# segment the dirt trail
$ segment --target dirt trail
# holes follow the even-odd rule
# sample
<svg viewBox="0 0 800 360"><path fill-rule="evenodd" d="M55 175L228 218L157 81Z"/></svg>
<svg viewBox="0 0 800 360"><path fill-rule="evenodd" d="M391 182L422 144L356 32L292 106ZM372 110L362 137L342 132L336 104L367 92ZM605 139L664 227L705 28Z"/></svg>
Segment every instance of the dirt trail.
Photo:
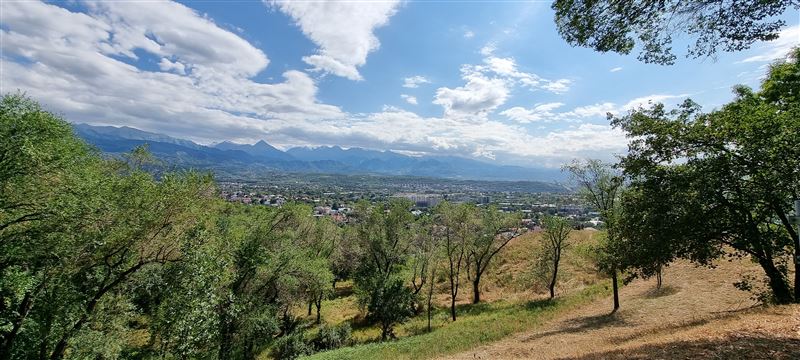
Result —
<svg viewBox="0 0 800 360"><path fill-rule="evenodd" d="M696 358L743 359L759 358L770 359L800 359L800 305L753 308L754 302L748 294L734 288L732 284L743 273L759 274L751 264L725 262L715 269L698 268L685 263L676 264L664 270L664 285L660 291L655 291L655 280L635 281L621 289L621 310L610 315L611 299L604 299L558 317L535 331L515 335L504 340L451 356L446 359L556 359L560 358L601 359L613 358L618 359L643 358L652 359Z"/></svg>

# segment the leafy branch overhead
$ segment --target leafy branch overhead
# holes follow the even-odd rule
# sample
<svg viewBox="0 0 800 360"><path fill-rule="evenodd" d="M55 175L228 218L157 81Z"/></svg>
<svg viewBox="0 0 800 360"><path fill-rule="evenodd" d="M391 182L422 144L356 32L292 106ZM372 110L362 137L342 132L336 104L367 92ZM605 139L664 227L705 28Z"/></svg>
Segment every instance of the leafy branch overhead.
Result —
<svg viewBox="0 0 800 360"><path fill-rule="evenodd" d="M791 8L800 9L800 1L792 0L739 1L725 0L699 1L664 0L626 1L570 0L557 0L552 5L559 34L571 45L591 48L597 51L628 54L636 48L640 49L638 57L642 62L669 65L674 64L676 57L673 45L675 40L681 40L684 35L695 41L687 46L686 57L714 57L718 51L731 52L749 49L755 42L775 40L787 22L776 17Z"/></svg>

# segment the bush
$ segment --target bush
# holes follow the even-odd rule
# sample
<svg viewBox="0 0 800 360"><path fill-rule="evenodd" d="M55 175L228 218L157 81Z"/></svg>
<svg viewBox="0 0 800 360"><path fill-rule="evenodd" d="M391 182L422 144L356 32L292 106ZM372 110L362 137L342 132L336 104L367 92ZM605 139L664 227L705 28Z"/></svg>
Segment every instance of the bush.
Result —
<svg viewBox="0 0 800 360"><path fill-rule="evenodd" d="M275 344L272 351L272 356L277 359L295 359L302 356L314 354L313 348L306 342L301 332L295 332L279 338L278 339Z"/></svg>
<svg viewBox="0 0 800 360"><path fill-rule="evenodd" d="M350 345L352 341L351 327L347 322L337 326L321 325L317 334L312 341L313 348L317 351L331 350Z"/></svg>

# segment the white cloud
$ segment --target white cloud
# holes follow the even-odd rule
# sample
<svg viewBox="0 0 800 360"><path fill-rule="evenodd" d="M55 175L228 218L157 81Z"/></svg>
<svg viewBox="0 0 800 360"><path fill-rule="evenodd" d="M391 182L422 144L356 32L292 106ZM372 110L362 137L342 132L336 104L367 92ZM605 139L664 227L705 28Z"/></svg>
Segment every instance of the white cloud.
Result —
<svg viewBox="0 0 800 360"><path fill-rule="evenodd" d="M417 105L418 103L417 98L414 96L409 95L405 94L401 94L401 98L402 98L408 103L413 105Z"/></svg>
<svg viewBox="0 0 800 360"><path fill-rule="evenodd" d="M564 105L563 103L557 102L551 103L539 104L530 109L528 109L521 107L513 107L504 111L500 112L500 114L505 116L514 121L521 123L528 123L542 121L550 121L556 116L552 111Z"/></svg>
<svg viewBox="0 0 800 360"><path fill-rule="evenodd" d="M408 77L404 79L404 83L402 86L406 88L416 88L420 86L418 85L425 84L430 83L430 82L426 77L417 75L416 76Z"/></svg>
<svg viewBox="0 0 800 360"><path fill-rule="evenodd" d="M467 39L470 39L474 37L475 35L475 33L474 32L470 30L466 30L463 34L463 37Z"/></svg>
<svg viewBox="0 0 800 360"><path fill-rule="evenodd" d="M377 113L351 114L317 100L317 85L312 77L301 71L290 70L283 73L283 79L266 84L252 79L267 68L269 61L267 55L237 35L218 26L212 19L180 4L169 2L125 3L112 2L92 3L86 13L72 12L56 5L34 2L3 2L2 57L1 91L21 90L72 121L104 125L125 125L207 143L224 140L251 142L262 139L281 147L300 145L336 145L396 150L417 154L467 155L503 159L515 158L533 164L556 164L577 156L604 154L624 150L625 138L606 126L585 124L548 133L532 134L518 124L491 119L488 114L504 104L513 86L525 86L523 79L545 83L543 78L527 76L506 61L492 61L463 67L464 85L453 88L439 88L435 102L445 107L445 117L423 117L415 113L388 107ZM556 113L563 105L548 103L535 106L534 111ZM155 70L135 60L137 55L155 58ZM466 114L481 121L463 121Z"/></svg>
<svg viewBox="0 0 800 360"><path fill-rule="evenodd" d="M491 112L506 101L510 93L508 81L500 78L490 77L471 66L463 66L462 71L462 77L466 82L464 86L453 88L442 87L437 90L433 103L440 105L444 108L444 117L455 118L465 120L479 120L484 119Z"/></svg>
<svg viewBox="0 0 800 360"><path fill-rule="evenodd" d="M652 95L636 98L623 105L620 110L623 111L633 110L642 107L646 107L651 104L660 103L664 103L673 100L681 99L685 98L689 96L689 94L670 95L671 94L656 94Z"/></svg>
<svg viewBox="0 0 800 360"><path fill-rule="evenodd" d="M615 67L609 70L609 71L613 73L613 72L617 72L623 70L623 67Z"/></svg>
<svg viewBox="0 0 800 360"><path fill-rule="evenodd" d="M489 56L493 54L496 49L496 45L493 43L489 43L482 47L479 51L481 55L485 56Z"/></svg>
<svg viewBox="0 0 800 360"><path fill-rule="evenodd" d="M386 25L401 4L401 0L387 0L371 2L361 2L325 0L317 1L293 1L271 0L267 2L291 17L309 39L319 46L317 54L304 57L303 61L313 66L312 70L328 73L354 80L363 80L357 68L365 64L369 53L378 49L381 44L374 34L375 29Z"/></svg>
<svg viewBox="0 0 800 360"><path fill-rule="evenodd" d="M549 91L558 94L568 91L571 81L567 79L549 80L532 73L520 71L514 59L509 57L499 57L494 55L495 48L485 48L480 51L486 56L483 60L483 64L475 65L463 65L461 69L462 78L466 83L462 86L454 88L440 87L437 91L433 103L443 106L445 117L474 121L484 121L490 113L506 102L515 86L527 87L533 90L540 89ZM506 115L510 115L522 122L536 121L537 115L523 112L523 108L508 109Z"/></svg>
<svg viewBox="0 0 800 360"><path fill-rule="evenodd" d="M578 107L569 112L567 116L586 117L605 117L609 113L614 113L618 111L615 104L610 102L604 102L591 105L584 106Z"/></svg>
<svg viewBox="0 0 800 360"><path fill-rule="evenodd" d="M236 35L220 28L209 19L180 4L169 2L150 2L146 5L115 2L90 3L88 13L71 12L58 6L37 2L3 2L4 23L2 51L9 56L2 59L2 91L22 90L72 121L114 125L127 125L207 142L221 138L263 137L274 120L338 119L344 115L338 107L319 103L315 100L317 88L313 80L303 72L289 71L284 73L285 82L267 84L254 82L248 78L264 69L268 63L266 55ZM135 59L136 50L162 57L158 67L164 72L145 70L119 60L123 58Z"/></svg>
<svg viewBox="0 0 800 360"><path fill-rule="evenodd" d="M570 84L571 86L572 81L568 79L559 79L554 81L546 81L541 87L546 90L550 91L557 94L561 94L567 92L569 89Z"/></svg>
<svg viewBox="0 0 800 360"><path fill-rule="evenodd" d="M555 112L553 110L563 107L563 103L553 103L537 104L533 108L513 107L499 113L505 116L510 120L524 124L535 122L579 122L585 119L597 119L606 118L608 114L617 115L641 107L645 107L655 103L671 103L689 96L686 94L674 95L656 94L633 99L621 106L611 102L606 102L576 107L569 111Z"/></svg>
<svg viewBox="0 0 800 360"><path fill-rule="evenodd" d="M779 34L779 39L764 43L758 48L761 52L760 54L752 56L740 61L740 63L755 62L770 62L787 56L791 49L800 45L800 25L795 25L782 30Z"/></svg>

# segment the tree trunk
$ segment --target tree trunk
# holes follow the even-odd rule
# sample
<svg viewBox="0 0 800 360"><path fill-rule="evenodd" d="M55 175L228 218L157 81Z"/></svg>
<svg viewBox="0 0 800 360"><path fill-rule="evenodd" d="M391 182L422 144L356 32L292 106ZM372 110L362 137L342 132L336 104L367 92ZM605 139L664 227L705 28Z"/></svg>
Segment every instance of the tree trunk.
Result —
<svg viewBox="0 0 800 360"><path fill-rule="evenodd" d="M314 303L314 301L313 300L309 300L308 303L307 316L311 316L312 314L312 307Z"/></svg>
<svg viewBox="0 0 800 360"><path fill-rule="evenodd" d="M662 285L662 267L659 266L656 273L657 287L657 289L661 289Z"/></svg>
<svg viewBox="0 0 800 360"><path fill-rule="evenodd" d="M431 330L432 309L431 306L432 301L432 297L431 294L429 294L427 302L427 306L426 311L427 309L427 331L430 332Z"/></svg>
<svg viewBox="0 0 800 360"><path fill-rule="evenodd" d="M451 311L451 315L452 321L456 321L456 309L455 304L456 300L454 296L451 296L451 305L450 309Z"/></svg>
<svg viewBox="0 0 800 360"><path fill-rule="evenodd" d="M323 298L323 297L321 294L316 300L316 324L320 324L321 320L321 306Z"/></svg>
<svg viewBox="0 0 800 360"><path fill-rule="evenodd" d="M613 310L612 312L616 312L619 308L620 307L619 302L619 297L618 284L617 273L616 269L613 269L611 274L612 278L613 300L614 305Z"/></svg>
<svg viewBox="0 0 800 360"><path fill-rule="evenodd" d="M473 288L473 304L476 304L480 302L480 287L479 289L481 275L478 272L472 282Z"/></svg>
<svg viewBox="0 0 800 360"><path fill-rule="evenodd" d="M0 360L11 359L11 350L15 339L24 321L27 317L33 305L33 298L34 296L32 292L26 292L26 293L17 310L18 317L14 320L11 331L7 333L2 343L2 347L0 347Z"/></svg>
<svg viewBox="0 0 800 360"><path fill-rule="evenodd" d="M549 285L550 299L553 299L555 295L555 292L554 292L556 284L557 278L558 268L560 260L560 255L556 255L556 256L554 260L554 265L552 277L551 281Z"/></svg>
<svg viewBox="0 0 800 360"><path fill-rule="evenodd" d="M792 295L783 273L776 267L772 259L764 258L759 258L758 261L769 279L769 285L775 299L778 304L786 304L792 302Z"/></svg>
<svg viewBox="0 0 800 360"><path fill-rule="evenodd" d="M233 334L234 330L233 321L227 313L227 305L221 309L220 318L220 342L218 354L218 359L229 359L232 354L232 342Z"/></svg>

